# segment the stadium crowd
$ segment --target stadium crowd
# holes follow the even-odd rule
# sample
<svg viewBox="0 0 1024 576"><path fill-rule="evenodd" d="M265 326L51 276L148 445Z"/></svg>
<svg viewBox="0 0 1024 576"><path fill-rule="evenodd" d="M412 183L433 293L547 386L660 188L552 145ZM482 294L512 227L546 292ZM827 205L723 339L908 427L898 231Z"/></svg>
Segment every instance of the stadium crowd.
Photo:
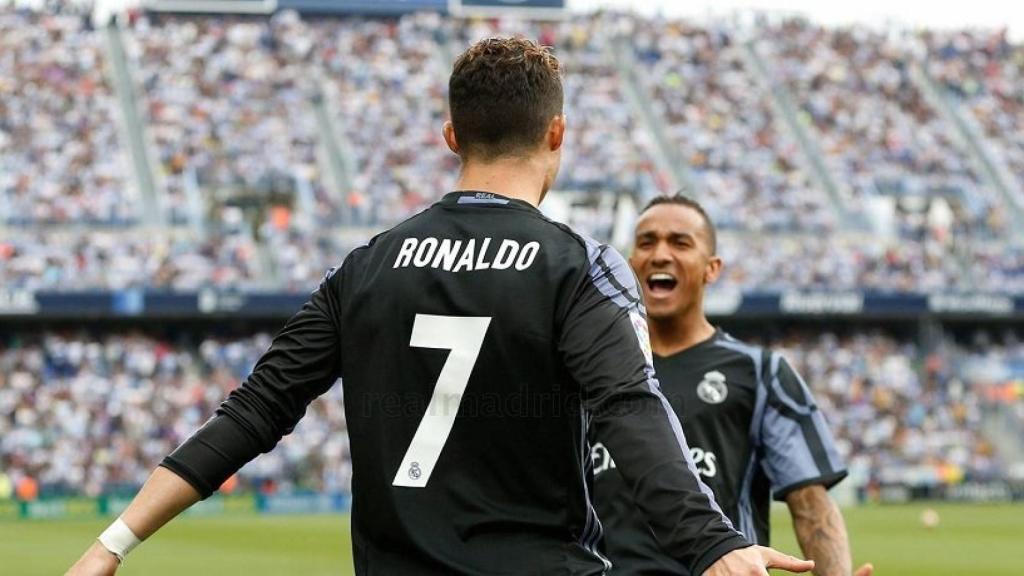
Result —
<svg viewBox="0 0 1024 576"><path fill-rule="evenodd" d="M0 471L14 486L27 477L37 483L42 494L75 493L94 495L134 489L144 480L149 470L205 420L224 396L244 378L269 344L270 335L165 339L143 334L98 334L46 332L5 337L0 343ZM1002 463L981 433L982 408L992 386L1019 377L1022 354L1021 345L987 346L982 349L950 345L940 353L926 354L909 342L866 331L844 336L798 333L773 341L809 383L837 436L858 488L897 483L932 486L1003 477ZM278 489L347 490L350 470L341 387L337 386L311 406L304 420L277 450L261 457L239 472L239 489L266 490L271 479Z"/></svg>
<svg viewBox="0 0 1024 576"><path fill-rule="evenodd" d="M997 194L981 181L964 147L956 143L955 126L944 120L912 77L923 61L921 38L911 34L899 35L863 28L826 28L800 20L790 20L764 31L759 46L786 87L792 92L817 137L832 173L849 195L850 206L864 206L870 199L881 196L920 196L946 199L955 213L955 232L982 235L996 234L1005 223L1001 221ZM928 228L928 219L905 218L898 224L902 237L920 241L930 240L940 232Z"/></svg>
<svg viewBox="0 0 1024 576"><path fill-rule="evenodd" d="M292 194L296 178L317 179L316 143L317 129L315 118L307 103L311 88L307 84L309 76L299 57L307 45L303 30L286 19L192 18L139 16L126 34L128 52L133 56L149 133L153 140L173 221L183 221L188 206L187 185L199 186L207 198L232 195L240 190L250 194Z"/></svg>
<svg viewBox="0 0 1024 576"><path fill-rule="evenodd" d="M1010 288L1007 284L992 281L992 277L981 273L984 263L976 260L970 264L975 275L966 273L962 259L932 243L880 242L861 235L834 236L827 238L809 235L789 235L767 240L750 234L725 233L720 236L719 251L724 263L723 274L717 286L730 289L754 288L767 291L782 291L795 289L818 290L865 290L919 292L950 290L991 290L995 287Z"/></svg>
<svg viewBox="0 0 1024 576"><path fill-rule="evenodd" d="M1019 185L1024 169L1024 102L1016 95L1024 78L1024 48L1009 42L1005 31L983 31L929 32L921 35L928 52L927 72L968 109L990 141L989 152L1003 157L1015 180L1014 191L1018 194L1017 201L1024 201Z"/></svg>
<svg viewBox="0 0 1024 576"><path fill-rule="evenodd" d="M744 58L742 45L729 30L716 25L698 26L681 21L633 19L629 37L639 69L638 74L665 125L664 129L680 159L692 168L697 190L706 191L706 208L721 227L761 231L829 230L835 227L836 219L825 194L811 184L805 172L799 166L797 144L781 130L772 110L767 92L759 87Z"/></svg>
<svg viewBox="0 0 1024 576"><path fill-rule="evenodd" d="M8 287L30 289L100 289L132 287L189 290L205 287L305 291L357 243L339 239L339 229L352 224L386 227L422 209L453 185L458 160L444 148L439 127L445 117L446 73L459 46L492 34L525 34L553 47L565 68L566 108L572 127L557 188L578 194L630 194L641 201L656 192L671 191L672 179L655 160L660 151L689 166L696 192L722 228L736 231L738 240L723 242L729 285L749 289L869 287L880 290L1024 290L1024 264L1014 243L990 240L1008 230L1007 214L952 137L953 127L935 111L911 77L919 65L974 112L1009 167L1019 173L1020 105L1014 101L1019 50L1002 36L979 33L896 35L857 29L828 29L795 20L758 27L756 49L795 98L850 205L877 225L883 220L870 206L891 201L894 234L847 233L827 195L808 177L799 149L752 70L745 36L726 25L604 14L546 25L514 20L457 20L426 13L394 19L350 18L305 20L288 11L269 18L133 15L120 29L157 175L156 207L139 198L126 156L109 69L106 35L81 15L35 12L4 5L0 16L0 222L129 225L124 232L88 227L47 231L0 230L0 280ZM669 140L665 151L626 94L635 76L624 76L615 62L627 36L641 99ZM570 218L587 232L608 241L615 203L578 202L585 214ZM335 125L347 176L327 169L326 132L317 111L322 104ZM140 213L166 212L167 230L136 226Z"/></svg>
<svg viewBox="0 0 1024 576"><path fill-rule="evenodd" d="M0 275L4 288L10 290L119 290L144 287L190 291L206 288L250 290L267 286L256 244L243 233L213 235L201 240L186 232L139 230L133 231L85 230L36 230L0 236Z"/></svg>
<svg viewBox="0 0 1024 576"><path fill-rule="evenodd" d="M270 341L265 333L243 338L206 338L194 341L169 341L139 334L91 336L48 333L9 338L0 347L0 474L5 474L15 487L28 476L39 485L41 494L97 494L137 489L158 462L206 420L220 401L247 375ZM340 386L335 388L311 406L300 426L273 452L254 461L239 474L240 488L264 489L270 479L281 489L302 488L334 491L348 490L348 445Z"/></svg>
<svg viewBox="0 0 1024 576"><path fill-rule="evenodd" d="M458 159L447 150L440 131L446 115L447 82L446 65L443 59L444 22L437 14L422 14L395 20L354 19L310 21L305 33L309 39L313 62L322 70L326 91L355 166L350 197L370 199L369 206L358 215L357 223L395 223L421 210L436 199L439 192L451 189L457 173Z"/></svg>
<svg viewBox="0 0 1024 576"><path fill-rule="evenodd" d="M854 484L867 489L896 484L927 487L1003 478L1007 471L983 432L985 386L966 377L963 367L975 358L971 352L949 342L942 350L926 353L910 342L871 332L858 332L850 335L810 334L791 336L776 343L814 392L846 457Z"/></svg>
<svg viewBox="0 0 1024 576"><path fill-rule="evenodd" d="M28 225L82 223L127 225L137 219L140 203L130 174L126 150L120 142L117 103L105 76L106 64L103 36L90 27L87 16L14 10L0 6L0 223Z"/></svg>

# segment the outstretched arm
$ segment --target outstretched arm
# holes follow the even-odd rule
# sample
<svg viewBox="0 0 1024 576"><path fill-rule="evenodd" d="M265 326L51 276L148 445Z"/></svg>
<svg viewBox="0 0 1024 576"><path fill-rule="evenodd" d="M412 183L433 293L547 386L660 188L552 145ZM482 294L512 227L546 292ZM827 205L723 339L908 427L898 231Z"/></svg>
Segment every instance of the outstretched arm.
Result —
<svg viewBox="0 0 1024 576"><path fill-rule="evenodd" d="M167 457L150 477L130 506L111 529L132 542L145 539L178 514L202 498L210 496L226 479L259 454L270 451L282 437L292 431L311 401L331 387L340 375L340 334L335 322L339 315L338 288L341 273L328 276L299 312L290 319L242 385L233 391L208 422ZM95 542L77 564L68 573L73 575L110 576L117 568L117 558L102 545Z"/></svg>
<svg viewBox="0 0 1024 576"><path fill-rule="evenodd" d="M144 540L157 531L161 527L200 499L200 495L189 483L173 472L160 466L152 474L128 507L120 517L139 540ZM67 576L109 576L114 574L118 565L118 559L100 543L96 541L68 572Z"/></svg>
<svg viewBox="0 0 1024 576"><path fill-rule="evenodd" d="M792 490L785 498L792 516L794 529L801 549L807 558L814 560L816 565L813 573L817 576L849 576L852 570L851 555L847 532L842 514L823 486L818 484ZM856 576L870 576L873 570L869 563L857 570Z"/></svg>

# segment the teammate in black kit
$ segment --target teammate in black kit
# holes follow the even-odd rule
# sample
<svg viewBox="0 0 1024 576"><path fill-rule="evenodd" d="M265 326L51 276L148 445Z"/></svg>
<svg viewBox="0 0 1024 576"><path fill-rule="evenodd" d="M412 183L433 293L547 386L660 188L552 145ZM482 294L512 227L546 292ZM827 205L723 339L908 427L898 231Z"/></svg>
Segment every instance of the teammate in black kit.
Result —
<svg viewBox="0 0 1024 576"><path fill-rule="evenodd" d="M787 502L794 518L794 526L804 553L816 562L815 575L851 576L850 555L843 518L825 490L847 475L823 417L802 379L778 353L743 343L710 325L703 312L704 287L717 279L723 263L716 253L716 236L713 223L699 204L683 196L659 197L644 209L636 226L634 247L630 262L642 285L648 311L655 366L663 391L682 423L697 469L734 525L753 542L768 545L770 498ZM662 550L636 506L630 490L599 432L593 448L595 465L595 504L604 525L606 552L615 566L612 574L652 576L690 574L689 568ZM870 576L872 568L869 564L857 571L857 576Z"/></svg>
<svg viewBox="0 0 1024 576"><path fill-rule="evenodd" d="M75 574L113 574L112 552L125 553L114 540L145 537L200 498L209 496L228 476L291 432L310 402L342 378L353 461L353 544L357 575L603 575L610 566L596 548L602 530L591 503L592 467L588 430L593 428L617 457L623 477L667 552L695 572L711 574L767 574L765 566L804 571L814 565L750 544L730 526L695 473L678 422L660 394L650 362L644 310L632 271L619 254L544 218L536 207L556 177L565 127L558 62L549 52L524 39L492 39L476 44L457 60L450 82L451 123L445 124L445 140L464 162L458 189L429 209L371 240L326 277L302 309L289 321L240 388L232 392L208 423L164 460L123 516L71 571Z"/></svg>

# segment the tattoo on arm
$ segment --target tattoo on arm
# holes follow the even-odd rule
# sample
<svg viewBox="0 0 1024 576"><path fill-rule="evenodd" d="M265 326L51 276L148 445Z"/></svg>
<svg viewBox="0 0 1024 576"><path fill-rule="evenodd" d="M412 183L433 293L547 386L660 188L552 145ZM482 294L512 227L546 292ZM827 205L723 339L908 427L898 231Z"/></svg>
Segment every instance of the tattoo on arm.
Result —
<svg viewBox="0 0 1024 576"><path fill-rule="evenodd" d="M807 558L815 561L816 566L812 573L816 576L850 576L852 572L851 554L845 524L841 513L822 485L813 485L792 491L786 498L793 520L794 529L802 551Z"/></svg>

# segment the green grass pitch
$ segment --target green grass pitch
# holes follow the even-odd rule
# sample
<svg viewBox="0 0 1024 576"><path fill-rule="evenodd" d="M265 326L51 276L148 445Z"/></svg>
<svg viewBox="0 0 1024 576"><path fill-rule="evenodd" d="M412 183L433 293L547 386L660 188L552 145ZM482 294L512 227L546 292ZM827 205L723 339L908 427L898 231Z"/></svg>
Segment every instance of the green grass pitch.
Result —
<svg viewBox="0 0 1024 576"><path fill-rule="evenodd" d="M176 521L134 553L118 575L265 576L288 574L346 576L352 573L348 518L341 516L267 517L241 515L210 518L184 518ZM956 575L987 576L1024 574L1024 505L938 505L941 522L935 529L925 529L920 520L922 505L854 508L845 511L857 563L871 560L880 576ZM67 568L108 521L38 521L0 522L0 574L7 576L57 575ZM783 550L797 552L785 509L775 511L774 543Z"/></svg>

